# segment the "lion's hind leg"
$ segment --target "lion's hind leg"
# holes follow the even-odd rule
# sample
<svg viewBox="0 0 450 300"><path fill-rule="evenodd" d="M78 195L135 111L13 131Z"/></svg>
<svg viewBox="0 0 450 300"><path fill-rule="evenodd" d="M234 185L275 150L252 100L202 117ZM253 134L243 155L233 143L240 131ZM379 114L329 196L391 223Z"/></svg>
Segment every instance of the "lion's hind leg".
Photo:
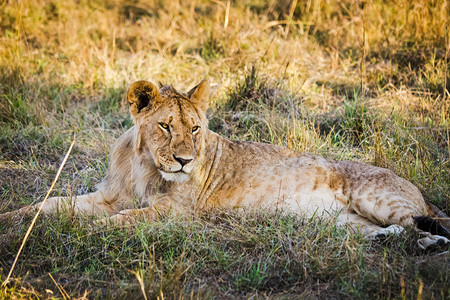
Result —
<svg viewBox="0 0 450 300"><path fill-rule="evenodd" d="M396 224L392 224L386 227L379 226L366 218L352 211L342 212L338 217L338 225L345 226L351 229L353 232L363 234L367 240L382 240L393 235L399 235L406 230L403 226ZM449 231L432 218L425 216L418 217L413 217L415 224L408 223L404 226L411 226L417 230L423 236L417 240L418 247L424 250L444 249L450 247Z"/></svg>
<svg viewBox="0 0 450 300"><path fill-rule="evenodd" d="M360 215L353 211L349 210L350 211L343 212L338 216L337 223L340 226L346 226L354 232L364 235L366 239L374 240L379 239L383 239L391 235L398 235L402 233L405 229L401 226L396 224L386 227L382 227L374 223L368 219Z"/></svg>
<svg viewBox="0 0 450 300"><path fill-rule="evenodd" d="M426 250L430 250L438 248L445 248L450 246L450 231L433 218L428 216L414 216L413 219L416 227L419 231L424 237L419 239L417 242L420 248Z"/></svg>

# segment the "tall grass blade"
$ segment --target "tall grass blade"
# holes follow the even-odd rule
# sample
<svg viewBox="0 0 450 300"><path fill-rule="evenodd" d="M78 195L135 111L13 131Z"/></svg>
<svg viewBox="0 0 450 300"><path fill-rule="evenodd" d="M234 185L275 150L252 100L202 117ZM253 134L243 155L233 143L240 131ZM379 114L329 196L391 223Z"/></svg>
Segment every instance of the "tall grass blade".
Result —
<svg viewBox="0 0 450 300"><path fill-rule="evenodd" d="M3 283L2 285L6 285L9 281L15 266L18 260L18 258L33 227L42 209L52 190L57 181L66 162L75 143L75 139L74 139L65 156L63 162L62 162L56 175L54 180L47 193L39 208L34 217L26 233L18 252L15 258L14 262L6 279Z"/></svg>

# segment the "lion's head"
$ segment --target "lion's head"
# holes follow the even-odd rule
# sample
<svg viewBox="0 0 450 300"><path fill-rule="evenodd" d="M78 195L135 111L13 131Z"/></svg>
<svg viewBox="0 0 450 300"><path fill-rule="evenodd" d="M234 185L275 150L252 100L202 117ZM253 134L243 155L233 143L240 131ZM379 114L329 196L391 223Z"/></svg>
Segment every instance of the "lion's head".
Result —
<svg viewBox="0 0 450 300"><path fill-rule="evenodd" d="M172 87L163 87L159 90L155 85L146 81L135 82L128 90L128 101L130 105L130 111L136 127L136 143L135 152L143 159L152 160L164 179L171 181L182 182L187 180L197 161L204 142L204 134L207 130L207 122L205 113L208 106L209 94L209 83L205 79L186 94L178 92Z"/></svg>

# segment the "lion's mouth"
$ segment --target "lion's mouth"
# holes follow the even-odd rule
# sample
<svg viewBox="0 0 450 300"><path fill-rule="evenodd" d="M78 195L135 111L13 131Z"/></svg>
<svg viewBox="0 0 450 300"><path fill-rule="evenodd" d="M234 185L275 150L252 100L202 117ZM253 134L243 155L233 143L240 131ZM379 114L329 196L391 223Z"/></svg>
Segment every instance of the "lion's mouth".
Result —
<svg viewBox="0 0 450 300"><path fill-rule="evenodd" d="M190 172L188 172L182 168L178 170L172 170L165 168L162 166L158 168L160 172L163 172L173 174L178 174L180 173L187 174Z"/></svg>
<svg viewBox="0 0 450 300"><path fill-rule="evenodd" d="M165 180L170 181L178 182L179 183L187 181L188 177L189 179L189 174L183 170L174 171L170 172L159 169L160 173Z"/></svg>
<svg viewBox="0 0 450 300"><path fill-rule="evenodd" d="M158 167L158 168L160 172L170 173L175 174L190 174L193 168L193 165L175 166L166 166L162 164Z"/></svg>

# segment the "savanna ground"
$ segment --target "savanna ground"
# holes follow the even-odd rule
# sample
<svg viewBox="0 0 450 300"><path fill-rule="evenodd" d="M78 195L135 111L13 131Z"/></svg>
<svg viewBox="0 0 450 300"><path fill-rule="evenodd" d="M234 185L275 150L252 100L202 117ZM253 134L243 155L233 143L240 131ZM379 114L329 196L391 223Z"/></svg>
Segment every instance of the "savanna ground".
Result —
<svg viewBox="0 0 450 300"><path fill-rule="evenodd" d="M227 138L271 143L340 160L354 160L388 168L417 185L426 199L449 214L450 175L449 152L449 32L447 15L450 4L443 0L295 1L246 0L242 1L179 1L32 1L2 0L0 6L0 214L43 199L72 140L77 143L52 194L74 195L93 191L107 169L109 145L132 124L125 99L126 88L135 80L162 81L184 92L206 77L213 87L209 127ZM417 298L444 299L450 296L450 253L420 251L415 244L417 235L414 231L379 242L371 242L334 226L325 220L310 220L261 211L245 213L222 212L185 222L172 217L134 227L90 227L93 221L63 215L39 218L13 272L12 282L0 288L0 298L108 298L139 297L158 298ZM21 224L0 224L0 284L5 281L30 220L25 218Z"/></svg>

